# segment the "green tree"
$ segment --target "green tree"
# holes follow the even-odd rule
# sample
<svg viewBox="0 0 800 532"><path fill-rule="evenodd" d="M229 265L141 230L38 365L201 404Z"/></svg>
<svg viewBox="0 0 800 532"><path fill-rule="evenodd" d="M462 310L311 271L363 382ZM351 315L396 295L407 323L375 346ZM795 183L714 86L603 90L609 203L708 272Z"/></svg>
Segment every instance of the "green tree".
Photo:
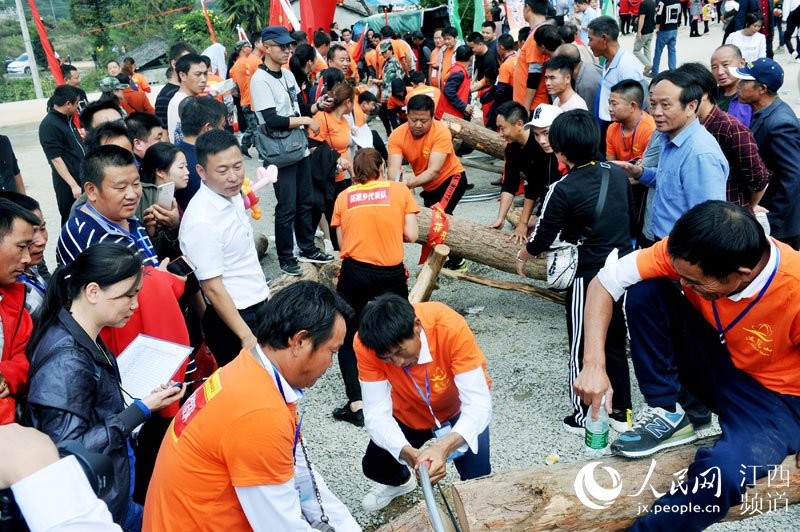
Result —
<svg viewBox="0 0 800 532"><path fill-rule="evenodd" d="M98 28L103 27L112 22L111 12L117 4L116 0L71 0L70 5L70 16L73 22L80 31L85 31ZM107 31L100 31L89 35L95 47L100 48L106 47L111 42Z"/></svg>
<svg viewBox="0 0 800 532"><path fill-rule="evenodd" d="M202 10L196 10L182 16L176 20L172 27L171 40L175 42L182 41L191 43L199 52L212 44L204 14ZM236 40L236 34L232 32L225 30L222 19L216 12L209 10L208 14L218 40L230 51L235 44Z"/></svg>
<svg viewBox="0 0 800 532"><path fill-rule="evenodd" d="M140 19L136 22L122 26L115 27L107 30L110 42L118 46L124 45L129 51L143 44L153 37L168 35L171 31L174 24L182 16L188 13L188 11L180 11L166 15L154 17L149 16L187 5L186 0L141 0L116 6L111 12L111 19L116 23Z"/></svg>
<svg viewBox="0 0 800 532"><path fill-rule="evenodd" d="M269 10L270 2L267 0L218 0L217 4L220 8L223 15L223 25L229 30L235 30L237 24L242 26L249 34L253 32L258 31L269 25Z"/></svg>

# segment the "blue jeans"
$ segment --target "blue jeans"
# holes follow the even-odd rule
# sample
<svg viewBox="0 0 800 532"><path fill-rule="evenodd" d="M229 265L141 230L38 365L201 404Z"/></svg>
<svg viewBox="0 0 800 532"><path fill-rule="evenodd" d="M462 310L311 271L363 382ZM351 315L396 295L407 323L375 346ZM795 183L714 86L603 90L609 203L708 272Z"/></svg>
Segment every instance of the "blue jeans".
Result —
<svg viewBox="0 0 800 532"><path fill-rule="evenodd" d="M702 530L722 519L731 508L740 506L747 484L765 476L788 455L800 451L800 397L782 394L766 388L747 373L735 367L725 346L720 343L717 332L686 299L672 282L664 279L653 279L638 283L629 289L626 304L632 341L631 352L640 388L648 403L658 407L659 398L667 396L674 405L679 383L705 405L718 414L722 435L712 448L702 447L696 451L694 462L689 466L685 484L693 489L696 479L702 484L704 479L709 481L710 487L696 489L678 490L659 499L644 517L635 522L631 530L648 531ZM654 512L654 508L691 505L700 511L679 514ZM651 335L650 349L646 353L634 352L633 337ZM715 471L719 468L715 482L709 478ZM716 496L717 483L721 494Z"/></svg>
<svg viewBox="0 0 800 532"><path fill-rule="evenodd" d="M141 532L143 520L143 506L135 502L131 499L129 501L126 513L119 524L123 531L128 532Z"/></svg>
<svg viewBox="0 0 800 532"><path fill-rule="evenodd" d="M666 46L668 51L668 65L670 70L675 69L677 65L676 46L677 30L671 30L667 31L658 31L656 35L656 42L654 54L652 72L654 77L659 71L661 55L664 47Z"/></svg>

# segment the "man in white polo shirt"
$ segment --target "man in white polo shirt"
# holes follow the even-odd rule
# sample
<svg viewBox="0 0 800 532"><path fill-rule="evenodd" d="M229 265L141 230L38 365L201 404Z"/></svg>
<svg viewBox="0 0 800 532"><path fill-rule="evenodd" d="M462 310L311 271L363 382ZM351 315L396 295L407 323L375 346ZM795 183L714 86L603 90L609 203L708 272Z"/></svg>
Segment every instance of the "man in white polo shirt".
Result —
<svg viewBox="0 0 800 532"><path fill-rule="evenodd" d="M180 228L179 239L181 249L196 267L195 275L199 281L208 306L202 320L206 342L221 367L230 361L244 348L256 346L256 339L252 331L258 309L269 298L269 290L256 252L252 228L248 219L240 193L245 171L240 147L234 135L224 130L213 130L198 136L195 146L198 161L197 170L202 180L202 184L185 211Z"/></svg>

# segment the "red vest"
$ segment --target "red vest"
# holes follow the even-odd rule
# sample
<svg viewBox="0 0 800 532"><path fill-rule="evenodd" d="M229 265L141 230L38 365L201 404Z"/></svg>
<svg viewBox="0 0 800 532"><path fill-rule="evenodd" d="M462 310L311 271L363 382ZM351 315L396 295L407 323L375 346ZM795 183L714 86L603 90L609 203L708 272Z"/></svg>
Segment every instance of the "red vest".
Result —
<svg viewBox="0 0 800 532"><path fill-rule="evenodd" d="M471 81L468 73L465 67L459 63L455 63L447 72L442 81L442 91L444 94L444 88L448 80L453 73L460 72L464 73L464 79L457 92L457 95L460 100L469 104L470 100L470 87ZM443 94L436 109L435 119L441 119L445 113L461 118L464 118L464 113L458 110L448 101L446 96Z"/></svg>

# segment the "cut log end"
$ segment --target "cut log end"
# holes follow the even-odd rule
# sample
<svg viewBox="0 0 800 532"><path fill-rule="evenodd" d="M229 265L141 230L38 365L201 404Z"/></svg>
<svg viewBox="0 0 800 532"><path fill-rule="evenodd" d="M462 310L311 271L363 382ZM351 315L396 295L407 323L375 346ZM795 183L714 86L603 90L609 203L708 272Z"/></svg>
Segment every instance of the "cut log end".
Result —
<svg viewBox="0 0 800 532"><path fill-rule="evenodd" d="M437 279L445 261L450 253L450 249L448 246L439 244L434 248L417 277L416 283L410 293L408 298L411 303L419 303L428 301L436 285Z"/></svg>

